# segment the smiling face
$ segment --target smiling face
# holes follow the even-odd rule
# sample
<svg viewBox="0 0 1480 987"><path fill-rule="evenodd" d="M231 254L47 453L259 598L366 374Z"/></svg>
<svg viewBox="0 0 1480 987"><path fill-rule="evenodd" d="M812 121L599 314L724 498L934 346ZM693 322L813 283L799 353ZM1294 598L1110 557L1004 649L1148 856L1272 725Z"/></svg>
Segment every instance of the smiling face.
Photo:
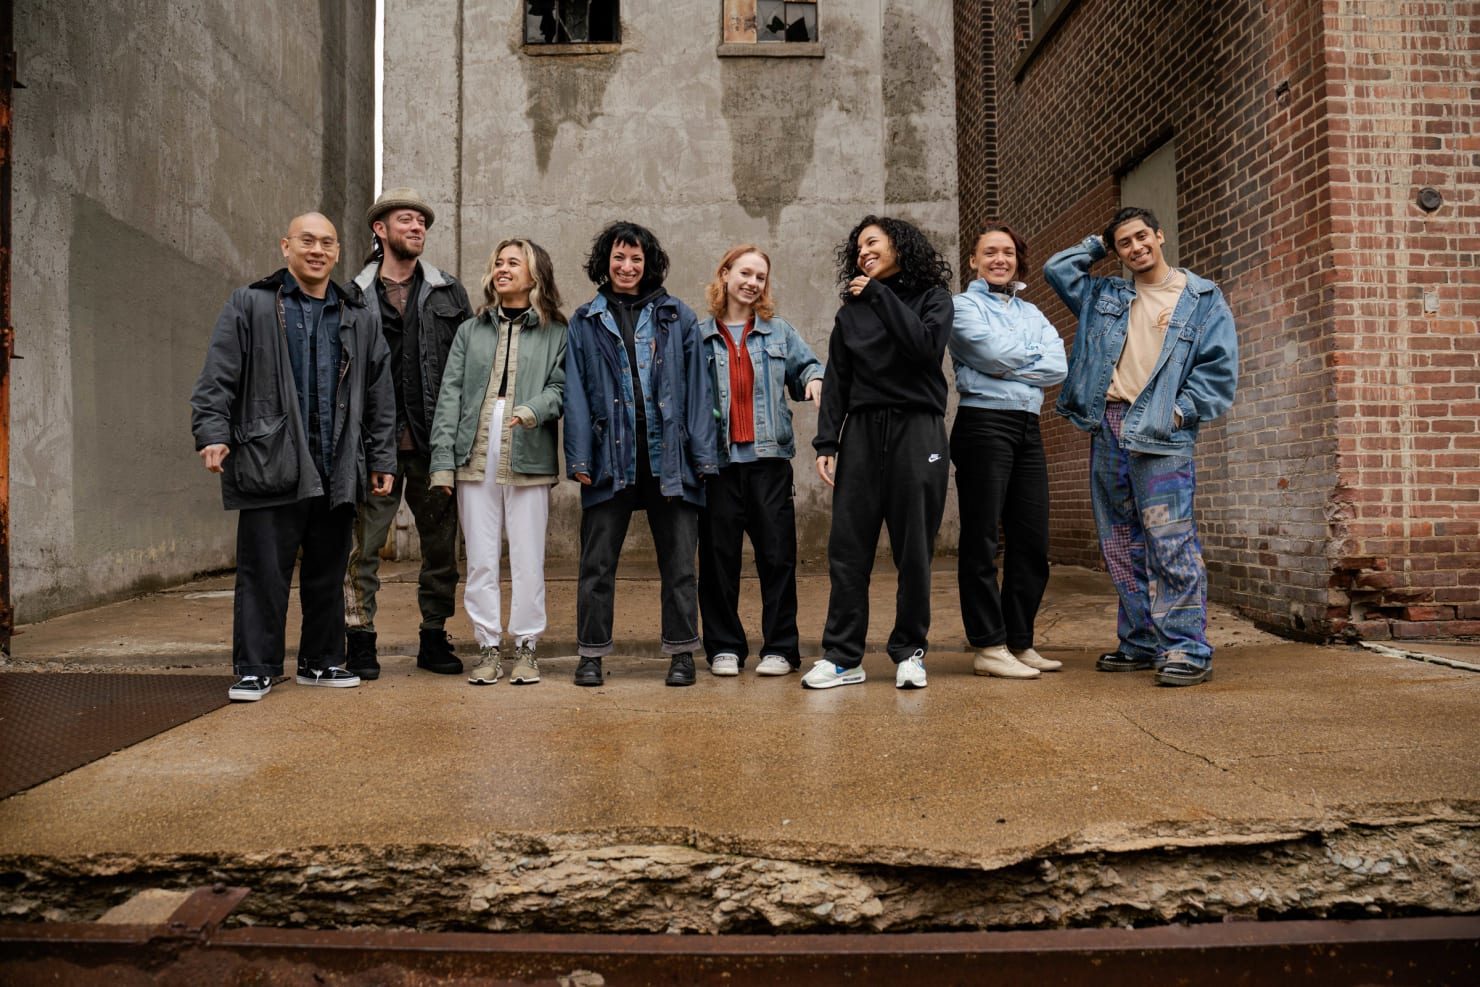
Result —
<svg viewBox="0 0 1480 987"><path fill-rule="evenodd" d="M387 250L398 259L406 261L415 260L423 252L427 226L424 215L418 210L408 208L391 210L378 219L372 228Z"/></svg>
<svg viewBox="0 0 1480 987"><path fill-rule="evenodd" d="M894 246L882 228L876 225L869 225L860 232L857 240L858 256L857 261L859 269L870 278L885 278L899 272L898 259Z"/></svg>
<svg viewBox="0 0 1480 987"><path fill-rule="evenodd" d="M1160 273L1164 262L1162 247L1165 238L1161 231L1153 229L1140 217L1121 223L1113 232L1114 241L1111 245L1123 264L1136 275Z"/></svg>
<svg viewBox="0 0 1480 987"><path fill-rule="evenodd" d="M746 308L753 308L763 295L769 274L769 266L765 259L755 252L740 255L725 272L724 281L727 299Z"/></svg>
<svg viewBox="0 0 1480 987"><path fill-rule="evenodd" d="M1016 279L1018 265L1016 246L1011 236L1001 231L994 231L981 235L968 262L970 268L975 275L993 285L1002 286Z"/></svg>
<svg viewBox="0 0 1480 987"><path fill-rule="evenodd" d="M326 217L315 212L294 218L290 225L288 235L282 239L281 246L289 271L305 292L315 297L322 297L339 255L339 244L335 227Z"/></svg>
<svg viewBox="0 0 1480 987"><path fill-rule="evenodd" d="M533 275L529 268L523 251L519 245L511 244L504 247L494 259L492 267L492 285L502 306L514 308L523 308L529 306L529 295L534 283Z"/></svg>
<svg viewBox="0 0 1480 987"><path fill-rule="evenodd" d="M642 248L635 244L619 242L614 243L611 250L608 273L613 291L623 294L637 294L645 269L645 258Z"/></svg>

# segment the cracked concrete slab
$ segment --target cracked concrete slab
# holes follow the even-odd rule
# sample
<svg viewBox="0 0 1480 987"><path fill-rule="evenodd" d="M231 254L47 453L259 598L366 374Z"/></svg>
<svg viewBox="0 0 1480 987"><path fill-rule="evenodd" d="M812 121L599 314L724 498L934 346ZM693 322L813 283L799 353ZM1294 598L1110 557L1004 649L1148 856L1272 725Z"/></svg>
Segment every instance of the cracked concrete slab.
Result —
<svg viewBox="0 0 1480 987"><path fill-rule="evenodd" d="M253 887L239 920L281 925L376 925L436 929L716 931L971 928L1151 921L1243 914L1346 915L1478 911L1480 780L1472 754L1480 739L1480 674L1348 648L1289 644L1227 618L1211 683L1188 689L1155 688L1149 673L1096 674L1092 664L1113 624L1113 593L1101 574L1055 570L1048 606L1054 632L1040 647L1065 661L1064 671L1026 682L976 677L960 641L932 650L928 690L897 692L887 659L871 654L864 686L809 693L796 678L701 678L692 689L664 688L662 660L615 656L604 688L573 687L574 657L544 654L540 685L484 687L416 671L410 657L387 657L381 680L350 691L279 685L263 702L227 707L0 803L0 914L91 918L142 889L224 881ZM43 640L69 641L71 669L113 666L119 639L182 639L156 608L221 606L197 588L114 612L90 648L77 628L36 627L16 667L39 668ZM655 579L624 584L626 635L637 653L657 600ZM803 613L819 613L827 581L803 580ZM941 606L942 641L957 632ZM874 590L887 601L893 584L880 578ZM209 662L181 674L222 673Z"/></svg>

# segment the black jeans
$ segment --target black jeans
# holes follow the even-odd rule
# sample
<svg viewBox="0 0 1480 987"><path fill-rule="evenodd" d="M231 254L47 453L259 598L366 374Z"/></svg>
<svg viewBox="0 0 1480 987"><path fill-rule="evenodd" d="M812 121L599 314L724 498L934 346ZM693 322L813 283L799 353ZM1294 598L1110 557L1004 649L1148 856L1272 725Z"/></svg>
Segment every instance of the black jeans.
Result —
<svg viewBox="0 0 1480 987"><path fill-rule="evenodd" d="M614 587L621 549L633 512L645 511L656 551L661 580L661 650L666 655L693 651L699 646L695 567L700 510L679 497L662 497L655 480L625 488L609 500L582 511L576 630L579 656L602 657L613 651Z"/></svg>
<svg viewBox="0 0 1480 987"><path fill-rule="evenodd" d="M822 644L826 658L845 668L860 666L865 651L869 617L869 588L881 526L886 527L898 576L895 622L886 647L891 660L899 664L918 650L926 650L931 617L930 598L934 543L943 515L949 478L948 445L942 416L925 411L890 408L850 412L844 426L835 469L829 549L830 597Z"/></svg>
<svg viewBox="0 0 1480 987"><path fill-rule="evenodd" d="M763 643L759 654L782 656L795 668L800 666L796 584L796 546L792 466L790 460L773 458L724 466L706 485L706 507L700 527L698 587L705 653L711 662L718 653L735 653L742 667L749 655L746 633L739 615L739 606L743 537L750 537L761 592Z"/></svg>
<svg viewBox="0 0 1480 987"><path fill-rule="evenodd" d="M343 583L356 511L352 504L330 509L327 495L278 507L240 510L237 537L237 568L234 598L233 665L236 675L274 676L284 674L286 623L294 561L301 548L300 595L302 618L298 656L298 664L319 669L343 664L345 645Z"/></svg>
<svg viewBox="0 0 1480 987"><path fill-rule="evenodd" d="M960 407L951 433L951 456L955 465L961 526L958 561L958 581L963 621L969 643L978 648L1005 644L1014 651L1033 647L1035 619L1048 581L1049 518L1048 475L1038 416L1029 412ZM999 590L996 562L999 523L1006 541L1002 583Z"/></svg>

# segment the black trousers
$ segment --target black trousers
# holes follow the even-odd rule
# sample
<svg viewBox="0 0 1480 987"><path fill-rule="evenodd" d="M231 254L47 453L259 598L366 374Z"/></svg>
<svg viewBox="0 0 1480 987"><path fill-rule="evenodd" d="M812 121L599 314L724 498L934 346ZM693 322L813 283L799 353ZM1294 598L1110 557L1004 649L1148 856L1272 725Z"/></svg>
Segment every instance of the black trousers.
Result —
<svg viewBox="0 0 1480 987"><path fill-rule="evenodd" d="M646 457L639 462L639 482L618 492L613 498L582 511L576 618L578 654L583 657L603 657L612 652L616 573L623 544L633 512L644 511L653 540L661 579L661 652L668 655L695 651L699 644L695 565L700 509L678 497L663 497L656 480L646 473Z"/></svg>
<svg viewBox="0 0 1480 987"><path fill-rule="evenodd" d="M958 581L963 621L969 643L977 648L1006 644L1013 651L1033 647L1035 620L1048 580L1049 518L1048 475L1038 416L1028 412L960 407L951 434L951 456L955 465L961 526L958 561ZM999 526L1007 539L1000 590L996 562Z"/></svg>
<svg viewBox="0 0 1480 987"><path fill-rule="evenodd" d="M825 657L843 668L859 666L864 655L869 617L869 588L881 525L888 530L893 559L898 575L895 622L886 646L890 658L898 664L918 650L926 650L931 617L930 598L934 543L944 511L949 475L948 442L942 416L924 411L897 409L872 409L849 413L844 426L835 469L829 549L830 599L822 643Z"/></svg>
<svg viewBox="0 0 1480 987"><path fill-rule="evenodd" d="M295 559L301 549L300 592L302 619L297 662L316 669L344 663L345 631L343 586L356 510L352 504L330 509L327 495L278 507L240 510L237 537L237 571L234 598L233 664L236 675L276 676L284 673L286 622Z"/></svg>
<svg viewBox="0 0 1480 987"><path fill-rule="evenodd" d="M706 509L700 526L698 590L704 648L708 659L725 652L736 654L742 667L749 655L747 636L739 615L740 588L743 538L750 537L762 599L762 655L781 655L795 668L801 664L797 623L796 546L792 466L789 460L772 458L724 466L706 485Z"/></svg>

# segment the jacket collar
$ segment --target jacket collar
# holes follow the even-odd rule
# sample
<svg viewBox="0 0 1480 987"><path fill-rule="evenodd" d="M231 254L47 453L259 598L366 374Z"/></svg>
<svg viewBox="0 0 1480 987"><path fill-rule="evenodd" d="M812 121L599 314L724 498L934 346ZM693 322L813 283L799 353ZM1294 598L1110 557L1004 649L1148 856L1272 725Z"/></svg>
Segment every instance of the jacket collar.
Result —
<svg viewBox="0 0 1480 987"><path fill-rule="evenodd" d="M271 290L275 292L279 290L287 290L290 283L295 284L288 269L284 267L265 277L249 285L250 288ZM363 307L363 301L347 290L340 284L331 280L329 283L340 303L354 307Z"/></svg>
<svg viewBox="0 0 1480 987"><path fill-rule="evenodd" d="M1175 268L1187 278L1186 290L1199 295L1211 292L1216 286L1213 282L1206 279L1185 268ZM1136 294L1136 288L1134 282L1119 276L1114 276L1110 280L1117 282L1120 290L1126 294Z"/></svg>
<svg viewBox="0 0 1480 987"><path fill-rule="evenodd" d="M426 261L418 260L424 284L428 290L450 285L452 278ZM352 282L367 296L373 288L381 263L376 261L365 266Z"/></svg>
<svg viewBox="0 0 1480 987"><path fill-rule="evenodd" d="M706 341L717 337L720 331L721 321L711 316L699 323L700 336ZM768 334L774 330L772 320L762 318L757 315L751 333Z"/></svg>

